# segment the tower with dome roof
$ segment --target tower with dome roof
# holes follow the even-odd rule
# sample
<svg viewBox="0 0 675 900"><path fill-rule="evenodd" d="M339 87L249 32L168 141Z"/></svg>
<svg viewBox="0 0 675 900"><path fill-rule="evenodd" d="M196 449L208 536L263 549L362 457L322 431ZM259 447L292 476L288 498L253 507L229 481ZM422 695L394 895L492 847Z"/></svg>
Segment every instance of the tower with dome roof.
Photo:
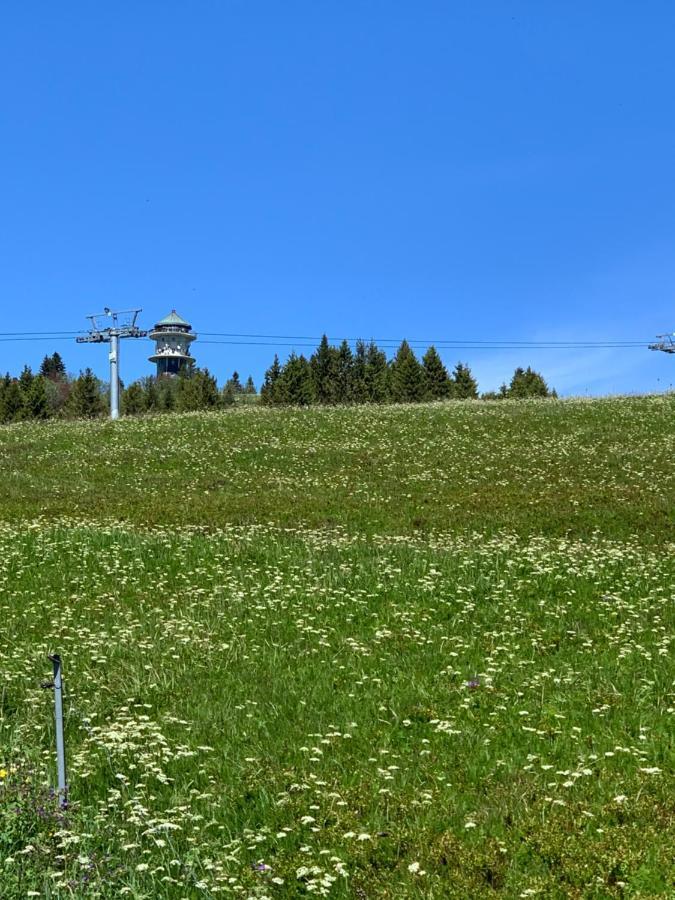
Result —
<svg viewBox="0 0 675 900"><path fill-rule="evenodd" d="M174 308L170 314L156 324L148 336L156 342L155 351L148 359L156 364L156 373L157 377L165 375L173 376L178 374L183 368L191 366L195 361L190 352L190 344L198 337L192 330L192 326L181 317Z"/></svg>

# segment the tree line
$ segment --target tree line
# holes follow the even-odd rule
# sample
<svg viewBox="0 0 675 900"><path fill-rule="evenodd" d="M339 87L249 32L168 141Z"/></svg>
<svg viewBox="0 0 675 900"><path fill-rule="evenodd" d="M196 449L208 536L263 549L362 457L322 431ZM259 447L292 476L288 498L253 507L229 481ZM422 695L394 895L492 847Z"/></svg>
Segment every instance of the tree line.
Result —
<svg viewBox="0 0 675 900"><path fill-rule="evenodd" d="M59 352L45 356L38 372L34 373L27 365L16 379L8 374L0 378L0 423L57 418L95 418L105 415L109 408L109 385L97 378L89 367L75 376L69 375ZM148 412L180 412L218 408L256 398L256 389L251 376L243 385L236 371L220 391L215 378L208 371L195 368L182 373L175 378L144 378L121 389L121 410L123 415L137 415Z"/></svg>
<svg viewBox="0 0 675 900"><path fill-rule="evenodd" d="M467 363L458 362L449 373L435 347L431 345L419 360L407 341L403 341L392 359L373 342L357 341L353 351L347 341L333 347L325 335L310 358L292 353L282 366L277 355L266 372L259 398L252 377L243 383L236 371L220 389L216 379L208 370L195 367L183 370L177 377L146 377L132 383L121 390L121 411L123 415L140 415L145 413L218 409L239 403L260 401L263 405L291 405L300 406L375 403L409 403L448 399L479 399L478 385ZM60 354L45 356L37 374L26 365L18 377L0 376L0 423L55 418L95 418L106 414L109 406L109 386L87 368L76 377L68 374ZM504 383L498 391L482 394L482 399L515 399L557 396L539 373L529 367L516 369L509 384Z"/></svg>
<svg viewBox="0 0 675 900"><path fill-rule="evenodd" d="M448 399L479 399L478 384L467 364L458 362L450 374L435 347L431 345L419 360L407 341L403 340L392 360L373 342L357 341L353 352L347 340L334 347L324 335L317 349L309 358L292 353L282 366L277 355L266 372L260 395L261 402L266 405L325 405L371 403L409 403ZM482 394L483 399L518 399L530 397L556 397L556 392L550 389L541 375L529 367L516 369L509 384L504 383L498 391Z"/></svg>

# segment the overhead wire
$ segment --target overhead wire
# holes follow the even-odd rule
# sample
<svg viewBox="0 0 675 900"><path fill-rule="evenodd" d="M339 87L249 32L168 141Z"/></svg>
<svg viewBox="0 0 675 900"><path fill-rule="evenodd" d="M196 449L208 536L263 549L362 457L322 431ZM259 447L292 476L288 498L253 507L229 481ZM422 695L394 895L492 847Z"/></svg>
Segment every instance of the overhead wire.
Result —
<svg viewBox="0 0 675 900"><path fill-rule="evenodd" d="M408 344L420 344L440 346L490 345L545 346L643 346L649 341L623 340L589 339L578 341L570 339L566 340L528 340L524 341L512 339L451 339L442 338L436 339L407 339ZM200 331L201 335L209 338L214 337L223 338L304 341L321 341L323 336L267 334L221 333ZM403 338L368 338L367 340L380 344L394 344L398 346ZM340 341L355 342L365 338L334 336L326 335L327 339L333 341Z"/></svg>
<svg viewBox="0 0 675 900"><path fill-rule="evenodd" d="M468 350L551 349L617 349L646 348L650 341L598 339L571 340L461 339L444 339L409 339L408 344L412 347L433 345L440 349ZM236 346L267 346L313 348L322 338L316 336L248 333L201 332L200 344ZM83 330L59 331L32 331L0 332L0 342L72 340L76 337L87 332ZM400 344L402 339L388 338L368 338L384 349L396 349ZM329 336L327 340L354 343L361 338Z"/></svg>

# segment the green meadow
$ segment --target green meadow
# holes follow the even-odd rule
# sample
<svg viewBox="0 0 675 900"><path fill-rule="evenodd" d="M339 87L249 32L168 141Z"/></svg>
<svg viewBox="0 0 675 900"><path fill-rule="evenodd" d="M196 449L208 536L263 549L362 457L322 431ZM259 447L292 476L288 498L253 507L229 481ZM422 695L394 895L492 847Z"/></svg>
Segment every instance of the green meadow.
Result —
<svg viewBox="0 0 675 900"><path fill-rule="evenodd" d="M20 423L0 430L0 898L350 898L673 897L673 600L675 596L675 397L597 400L453 402L413 406L295 410L252 408L105 422ZM40 686L50 676L53 651L63 655L69 800L63 813L55 803L53 692Z"/></svg>

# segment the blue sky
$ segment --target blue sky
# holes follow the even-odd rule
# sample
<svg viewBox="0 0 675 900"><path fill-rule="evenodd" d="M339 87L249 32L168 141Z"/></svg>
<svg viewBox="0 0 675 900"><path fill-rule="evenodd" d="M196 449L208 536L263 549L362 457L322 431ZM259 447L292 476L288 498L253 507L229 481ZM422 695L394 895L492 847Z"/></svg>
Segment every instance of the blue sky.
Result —
<svg viewBox="0 0 675 900"><path fill-rule="evenodd" d="M225 0L4 4L0 17L1 140L0 289L3 331L79 329L87 313L110 307L141 306L146 327L175 307L198 331L440 339L526 340L649 339L658 332L675 330L675 118L674 8L670 3L401 2L390 0L266 2ZM663 390L675 383L675 355L633 350L442 351L445 362L468 361L484 389L495 388L519 364L533 364L564 394ZM108 363L103 348L48 341L0 344L0 370L15 370L58 348L71 371L89 365L105 377ZM234 369L259 381L276 348L195 343L196 359L224 380ZM121 374L126 381L151 372L145 341L126 341Z"/></svg>

